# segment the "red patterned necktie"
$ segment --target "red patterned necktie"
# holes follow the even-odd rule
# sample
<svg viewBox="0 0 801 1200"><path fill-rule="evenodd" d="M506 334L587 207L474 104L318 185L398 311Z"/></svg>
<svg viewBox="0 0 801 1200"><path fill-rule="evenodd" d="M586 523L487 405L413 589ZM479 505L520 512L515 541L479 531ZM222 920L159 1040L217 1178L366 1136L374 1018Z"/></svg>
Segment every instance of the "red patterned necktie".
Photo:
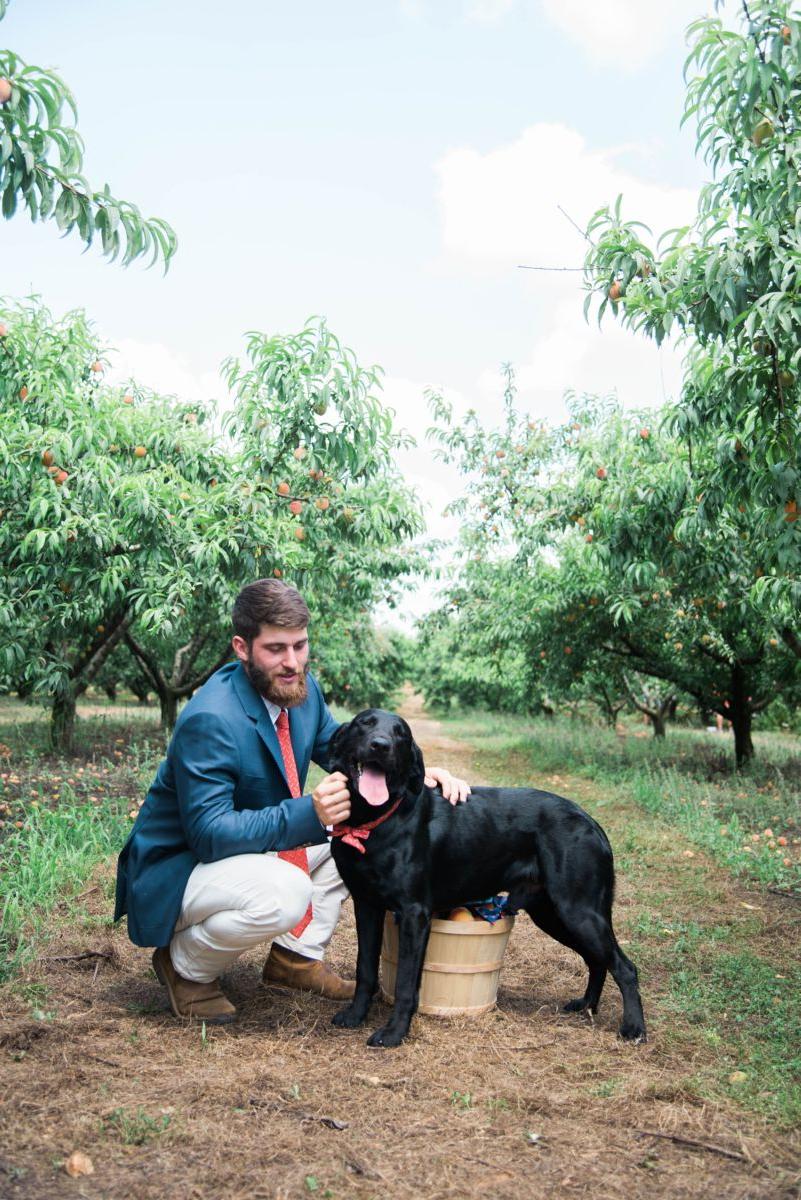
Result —
<svg viewBox="0 0 801 1200"><path fill-rule="evenodd" d="M286 776L290 789L291 798L296 798L302 795L290 735L288 712L282 708L276 722L276 730L283 758ZM279 851L277 856L298 867L309 875L308 855L304 846L295 849ZM289 932L296 937L300 937L314 915L310 903L299 923Z"/></svg>

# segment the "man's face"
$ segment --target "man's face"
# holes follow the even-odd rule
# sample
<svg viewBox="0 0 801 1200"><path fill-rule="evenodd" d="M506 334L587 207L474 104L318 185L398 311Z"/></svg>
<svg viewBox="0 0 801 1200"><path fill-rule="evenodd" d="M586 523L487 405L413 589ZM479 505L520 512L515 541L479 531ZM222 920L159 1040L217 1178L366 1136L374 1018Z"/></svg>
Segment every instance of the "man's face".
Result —
<svg viewBox="0 0 801 1200"><path fill-rule="evenodd" d="M291 629L264 624L250 646L245 639L235 635L232 642L235 653L242 663L251 682L264 697L283 707L291 707L301 704L307 696L306 674L308 670L309 647L307 629L303 627Z"/></svg>

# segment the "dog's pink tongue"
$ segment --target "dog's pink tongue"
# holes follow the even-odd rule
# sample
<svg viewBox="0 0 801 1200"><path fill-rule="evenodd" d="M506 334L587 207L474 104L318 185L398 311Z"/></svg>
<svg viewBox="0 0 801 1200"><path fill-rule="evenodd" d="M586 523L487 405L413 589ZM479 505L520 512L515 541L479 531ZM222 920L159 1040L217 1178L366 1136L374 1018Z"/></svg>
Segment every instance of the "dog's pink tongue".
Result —
<svg viewBox="0 0 801 1200"><path fill-rule="evenodd" d="M359 793L366 802L374 807L384 804L389 798L385 775L366 766L359 776Z"/></svg>

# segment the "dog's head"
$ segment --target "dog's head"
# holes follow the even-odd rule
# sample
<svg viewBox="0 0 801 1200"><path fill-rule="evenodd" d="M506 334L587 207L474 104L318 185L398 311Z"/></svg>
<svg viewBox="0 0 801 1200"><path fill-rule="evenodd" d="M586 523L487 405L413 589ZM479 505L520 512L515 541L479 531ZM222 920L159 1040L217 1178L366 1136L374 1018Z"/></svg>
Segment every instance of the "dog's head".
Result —
<svg viewBox="0 0 801 1200"><path fill-rule="evenodd" d="M422 754L415 742L408 723L397 715L378 709L367 709L355 716L350 722L339 727L331 741L331 770L344 772L349 782L354 810L350 819L370 819L380 815L384 807L408 793L418 795L423 786L425 771Z"/></svg>

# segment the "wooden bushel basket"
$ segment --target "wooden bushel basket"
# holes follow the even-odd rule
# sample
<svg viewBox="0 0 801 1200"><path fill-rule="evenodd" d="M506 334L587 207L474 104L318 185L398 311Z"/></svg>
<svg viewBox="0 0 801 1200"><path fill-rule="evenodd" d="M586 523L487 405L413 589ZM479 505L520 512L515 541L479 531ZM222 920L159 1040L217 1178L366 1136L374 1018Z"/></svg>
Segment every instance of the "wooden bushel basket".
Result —
<svg viewBox="0 0 801 1200"><path fill-rule="evenodd" d="M514 917L504 917L494 923L483 921L463 922L433 919L422 974L418 1012L438 1016L473 1016L490 1010L496 1003L498 984L503 957L514 921ZM398 956L398 928L392 913L386 913L381 960L381 992L384 999L390 1002L394 1001Z"/></svg>

